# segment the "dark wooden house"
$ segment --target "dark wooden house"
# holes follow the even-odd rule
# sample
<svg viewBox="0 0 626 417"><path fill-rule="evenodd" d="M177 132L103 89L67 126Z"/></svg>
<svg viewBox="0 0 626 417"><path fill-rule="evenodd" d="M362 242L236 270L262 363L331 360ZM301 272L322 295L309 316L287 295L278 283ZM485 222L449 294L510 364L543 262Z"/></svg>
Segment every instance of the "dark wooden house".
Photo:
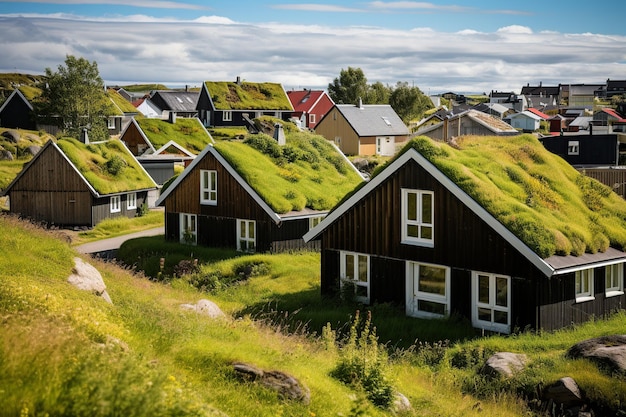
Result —
<svg viewBox="0 0 626 417"><path fill-rule="evenodd" d="M26 97L21 92L19 89L15 89L0 107L0 127L11 128L16 128L28 130L36 130L37 126L33 107Z"/></svg>
<svg viewBox="0 0 626 417"><path fill-rule="evenodd" d="M72 139L64 139L57 142L48 141L3 192L9 197L10 212L51 225L62 226L83 226L92 227L104 219L122 216L136 217L137 211L148 198L148 193L156 189L156 185L119 140L114 140L86 145Z"/></svg>
<svg viewBox="0 0 626 417"><path fill-rule="evenodd" d="M404 305L408 316L427 318L445 317L453 313L471 320L475 328L504 333L527 328L551 330L599 317L623 307L626 300L623 288L625 253L620 249L609 247L602 252L562 255L536 249L533 241L542 231L542 219L536 219L518 227L528 213L521 206L517 217L509 215L505 220L487 210L472 192L476 177L497 183L495 170L501 162L495 162L481 172L469 167L451 171L452 147L421 138L410 144L363 187L357 189L330 213L319 225L304 236L305 241L321 237L321 291L327 294L337 294L342 287L354 288L356 299L364 303L389 302ZM440 155L444 161L439 167L425 156ZM552 158L544 149L536 154L528 148L529 156ZM510 148L525 164L532 158ZM491 197L497 200L501 197L490 185ZM512 232L505 224L517 225L516 233ZM492 137L504 144L512 139ZM520 172L511 164L509 172ZM472 154L478 145L468 146Z"/></svg>
<svg viewBox="0 0 626 417"><path fill-rule="evenodd" d="M269 116L287 121L294 111L293 107L282 85L277 83L257 83L242 81L239 76L235 82L228 82L204 81L197 102L198 117L206 127L213 126L244 126L252 130L254 129L252 120L264 116Z"/></svg>
<svg viewBox="0 0 626 417"><path fill-rule="evenodd" d="M331 178L330 170L324 167L325 177L315 177L313 181L299 179L302 183L309 182L302 195L289 172L289 166L275 167L270 157L244 143L232 141L219 141L214 145L209 145L162 194L155 204L165 206L165 239L206 246L230 248L242 251L277 252L307 247L314 249L318 247L319 242L304 243L302 236L325 216L329 209L343 196L341 186L346 192L363 179L352 168L343 172L335 171ZM246 164L242 161L256 161L252 171L242 171ZM308 204L294 207L292 201L300 197ZM325 207L316 204L314 208L311 203L323 199L328 202ZM244 178L259 177L263 180L253 184ZM323 146L326 142L320 137L318 146ZM342 158L336 150L331 157ZM279 202L269 194L278 194ZM287 174L293 180L284 180ZM312 196L314 187L317 194Z"/></svg>

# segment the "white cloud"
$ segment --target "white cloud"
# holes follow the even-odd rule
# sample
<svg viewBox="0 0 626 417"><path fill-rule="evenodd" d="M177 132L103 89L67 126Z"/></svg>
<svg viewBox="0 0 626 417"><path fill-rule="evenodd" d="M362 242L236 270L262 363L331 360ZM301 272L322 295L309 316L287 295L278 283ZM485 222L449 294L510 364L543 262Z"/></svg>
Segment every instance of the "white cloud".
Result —
<svg viewBox="0 0 626 417"><path fill-rule="evenodd" d="M533 33L531 29L527 27L518 25L512 25L510 26L504 27L497 30L498 33L521 34L531 34Z"/></svg>
<svg viewBox="0 0 626 417"><path fill-rule="evenodd" d="M302 11L317 12L335 12L346 13L360 12L364 10L359 9L327 4L314 4L278 4L270 6L275 9L292 10Z"/></svg>
<svg viewBox="0 0 626 417"><path fill-rule="evenodd" d="M171 9L205 10L210 8L201 5L171 1L155 0L19 0L23 3L39 3L65 5L84 5L88 4L93 5L110 5L115 6L119 5L144 8Z"/></svg>

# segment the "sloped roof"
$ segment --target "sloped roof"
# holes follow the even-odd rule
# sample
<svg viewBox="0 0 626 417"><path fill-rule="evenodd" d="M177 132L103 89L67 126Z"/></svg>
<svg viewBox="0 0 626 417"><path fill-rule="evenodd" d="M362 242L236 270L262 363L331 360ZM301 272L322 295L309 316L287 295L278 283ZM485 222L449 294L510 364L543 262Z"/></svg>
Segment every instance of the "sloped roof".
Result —
<svg viewBox="0 0 626 417"><path fill-rule="evenodd" d="M116 90L112 88L107 88L107 95L111 101L114 111L114 115L135 114L139 113L136 107L129 102Z"/></svg>
<svg viewBox="0 0 626 417"><path fill-rule="evenodd" d="M157 149L161 147L170 141L173 141L197 156L208 144L213 143L213 139L210 134L203 125L198 118L184 118L178 117L174 124L167 120L152 118L147 118L135 119L136 123L139 127L146 139Z"/></svg>
<svg viewBox="0 0 626 417"><path fill-rule="evenodd" d="M529 118L535 120L541 120L541 117L532 112L531 112L527 110L520 112L511 114L505 118L513 119L521 117L524 117Z"/></svg>
<svg viewBox="0 0 626 417"><path fill-rule="evenodd" d="M423 137L414 139L392 160L373 176L369 183L354 191L315 228L303 236L307 241L319 235L328 226L410 159L414 160L485 221L527 258L548 276L569 271L573 268L582 268L580 256L587 256L583 263L608 262L626 258L623 250L626 245L626 206L621 198L609 188L577 171L561 158L547 151L533 135L520 135L512 137L465 136L458 138L455 147Z"/></svg>
<svg viewBox="0 0 626 417"><path fill-rule="evenodd" d="M192 113L196 111L196 107L199 94L198 92L184 91L155 91L151 98L154 103L156 95L166 105L162 110L185 113Z"/></svg>
<svg viewBox="0 0 626 417"><path fill-rule="evenodd" d="M550 117L550 116L539 110L535 108L529 108L526 110L538 116L542 119L544 120L548 120Z"/></svg>
<svg viewBox="0 0 626 417"><path fill-rule="evenodd" d="M20 90L16 88L0 107L0 112L2 112L7 105L13 100L17 98L22 100L28 107L32 112L33 110L33 106Z"/></svg>
<svg viewBox="0 0 626 417"><path fill-rule="evenodd" d="M363 105L339 104L335 107L344 117L359 137L374 136L399 135L409 135L410 132L408 128L390 105L379 104L373 105Z"/></svg>
<svg viewBox="0 0 626 417"><path fill-rule="evenodd" d="M319 101L322 96L326 94L324 90L295 90L287 91L287 95L292 105L295 112L307 112Z"/></svg>
<svg viewBox="0 0 626 417"><path fill-rule="evenodd" d="M266 211L277 222L284 218L328 211L347 193L363 180L354 167L333 144L321 137L300 132L288 135L284 147L278 146L274 139L266 135L256 135L247 141L218 141L213 145L208 146L161 196L155 204L160 205L183 179L208 154L213 155Z"/></svg>
<svg viewBox="0 0 626 417"><path fill-rule="evenodd" d="M502 120L480 111L471 109L454 115L449 119L452 120L467 117L490 130L493 134L508 135L515 135L519 133L517 130L507 123ZM427 133L439 129L444 122L440 122L440 123L425 127L417 131L418 135Z"/></svg>
<svg viewBox="0 0 626 417"><path fill-rule="evenodd" d="M205 81L204 86L215 109L220 110L277 110L292 111L293 107L282 85L277 83L229 82Z"/></svg>
<svg viewBox="0 0 626 417"><path fill-rule="evenodd" d="M614 118L619 122L626 122L626 118L625 120L618 112L611 108L602 108L601 111L608 114L609 115Z"/></svg>

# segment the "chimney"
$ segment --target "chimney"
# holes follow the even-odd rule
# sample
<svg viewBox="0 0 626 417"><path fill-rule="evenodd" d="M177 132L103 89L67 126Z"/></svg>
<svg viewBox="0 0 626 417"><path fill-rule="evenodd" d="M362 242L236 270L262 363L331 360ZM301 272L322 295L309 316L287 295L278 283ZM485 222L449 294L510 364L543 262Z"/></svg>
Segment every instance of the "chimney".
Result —
<svg viewBox="0 0 626 417"><path fill-rule="evenodd" d="M84 127L81 132L80 138L80 142L81 142L88 145L90 143L89 140L87 127Z"/></svg>
<svg viewBox="0 0 626 417"><path fill-rule="evenodd" d="M359 109L363 109L363 105L361 97L359 97L358 102L358 107Z"/></svg>
<svg viewBox="0 0 626 417"><path fill-rule="evenodd" d="M281 123L276 123L274 126L274 133L273 138L277 141L279 146L283 146L286 144L286 140L283 127Z"/></svg>
<svg viewBox="0 0 626 417"><path fill-rule="evenodd" d="M175 124L176 122L176 112L172 111L170 111L168 116L168 120L171 124Z"/></svg>
<svg viewBox="0 0 626 417"><path fill-rule="evenodd" d="M236 83L237 85L241 85L241 78L242 77L238 76L236 78Z"/></svg>

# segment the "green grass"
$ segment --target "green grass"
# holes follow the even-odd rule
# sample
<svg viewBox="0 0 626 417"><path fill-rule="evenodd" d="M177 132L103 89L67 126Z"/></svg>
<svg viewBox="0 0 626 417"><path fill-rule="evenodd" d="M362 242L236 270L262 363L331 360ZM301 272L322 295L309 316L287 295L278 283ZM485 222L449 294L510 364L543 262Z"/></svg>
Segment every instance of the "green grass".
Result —
<svg viewBox="0 0 626 417"><path fill-rule="evenodd" d="M64 138L57 142L59 147L97 192L102 195L128 191L154 188L155 184L132 155L119 140L110 140L105 142L86 145L74 139ZM106 163L115 159L120 160L120 169L112 172Z"/></svg>
<svg viewBox="0 0 626 417"><path fill-rule="evenodd" d="M198 119L184 118L177 118L175 125L165 120L144 118L136 120L144 133L157 150L169 141L173 141L194 154L198 154L210 143L212 143L211 138L201 124Z"/></svg>
<svg viewBox="0 0 626 417"><path fill-rule="evenodd" d="M41 147L50 139L54 139L51 135L39 132L20 129L14 129L0 128L0 134L8 130L18 133L20 138L17 144L0 135L0 148L10 152L15 159L11 161L5 160L0 161L0 190L4 190L23 168L24 164L31 160L32 156L26 151L29 146L37 146Z"/></svg>
<svg viewBox="0 0 626 417"><path fill-rule="evenodd" d="M626 206L621 198L608 187L580 173L561 158L547 151L533 135L520 135L513 137L491 137L465 136L458 139L455 147L423 137L417 138L405 148L414 147L540 256L546 258L552 255L580 255L585 252L593 253L605 251L609 245L621 249L626 247Z"/></svg>
<svg viewBox="0 0 626 417"><path fill-rule="evenodd" d="M263 110L287 110L292 109L290 102L281 84L277 83L257 83L243 82L239 85L234 82L220 82L206 81L205 84L210 94L216 109L221 110L237 110L254 109Z"/></svg>
<svg viewBox="0 0 626 417"><path fill-rule="evenodd" d="M493 337L455 336L450 329L463 323L433 321L431 326L438 329L440 341L450 336L449 344L417 343L408 348L397 348L397 337L422 339L426 322L407 318L402 336L382 336L393 323L391 315L403 315L391 306L363 307L349 304L344 311L333 301L319 298L319 253L240 255L232 259L224 252L186 246L187 256L202 258L202 272L220 271L223 276L235 273L242 264L262 263L267 267L259 273L213 293L198 293L184 276L158 284L111 263L88 259L101 273L114 304L109 304L89 292L77 290L67 283L76 252L53 234L8 216L0 216L0 317L0 408L6 416L81 415L98 416L218 416L218 410L229 416L311 416L366 415L374 417L394 415L371 405L359 389L348 387L331 376L342 354L342 345L309 332L308 313L326 314L332 328L344 334L357 308L370 311L379 340L389 347L390 360L382 364L392 386L409 399L414 411L405 416L532 416L520 395L540 384L549 384L564 376L573 376L603 415L614 415L625 399L624 377L604 374L587 361L565 359L564 352L574 343L595 336L626 333L626 317L623 313L558 332L524 333ZM234 361L248 362L264 369L278 369L294 376L311 390L311 403L306 405L284 400L258 384L239 381L231 368ZM525 352L529 357L528 369L505 383L480 378L476 372L488 351ZM179 308L182 303L194 303L202 297L215 301L232 319L211 320ZM134 242L135 251L151 252L160 249L156 238ZM263 316L254 306L271 305L280 314ZM303 319L301 326L291 327L289 318ZM184 250L165 245L161 249L171 253Z"/></svg>
<svg viewBox="0 0 626 417"><path fill-rule="evenodd" d="M139 113L137 109L129 102L115 90L110 88L107 90L107 94L110 99L114 105L115 109L114 108L113 114L123 115L123 113Z"/></svg>
<svg viewBox="0 0 626 417"><path fill-rule="evenodd" d="M243 138L249 134L247 128L242 126L243 127L218 127L210 128L209 131L212 136L215 140L224 140L239 139Z"/></svg>
<svg viewBox="0 0 626 417"><path fill-rule="evenodd" d="M164 215L162 210L151 210L146 214L139 217L127 218L129 217L120 217L105 219L99 223L92 229L78 233L77 239L71 243L74 245L78 245L97 240L115 237L127 234L164 226Z"/></svg>

